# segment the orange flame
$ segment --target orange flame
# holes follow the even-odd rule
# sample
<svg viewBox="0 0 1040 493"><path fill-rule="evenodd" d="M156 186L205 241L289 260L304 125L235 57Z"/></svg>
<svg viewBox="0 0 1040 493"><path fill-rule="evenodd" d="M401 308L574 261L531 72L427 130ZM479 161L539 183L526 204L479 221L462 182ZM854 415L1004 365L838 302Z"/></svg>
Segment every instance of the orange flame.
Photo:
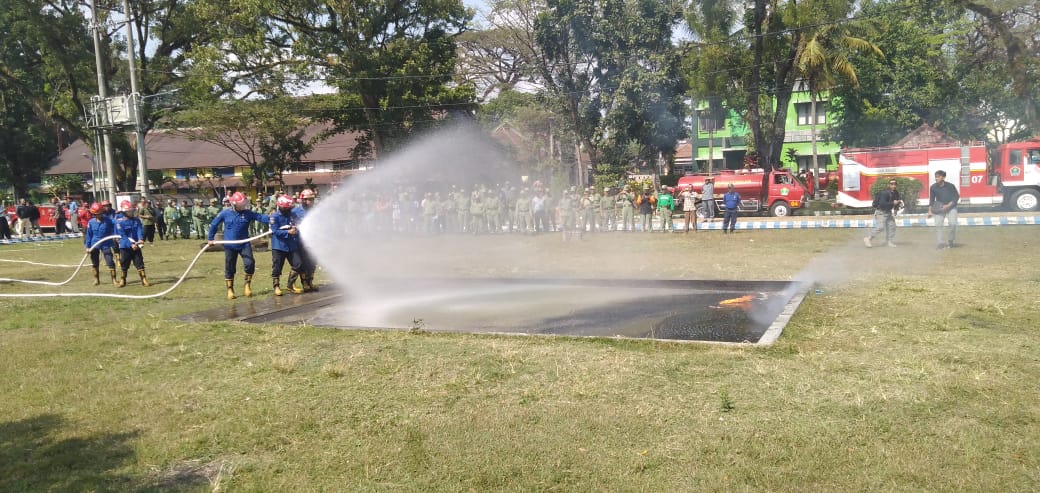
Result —
<svg viewBox="0 0 1040 493"><path fill-rule="evenodd" d="M743 305L748 303L756 298L752 295L746 295L741 297L730 299L724 300L719 302L719 306L739 305Z"/></svg>

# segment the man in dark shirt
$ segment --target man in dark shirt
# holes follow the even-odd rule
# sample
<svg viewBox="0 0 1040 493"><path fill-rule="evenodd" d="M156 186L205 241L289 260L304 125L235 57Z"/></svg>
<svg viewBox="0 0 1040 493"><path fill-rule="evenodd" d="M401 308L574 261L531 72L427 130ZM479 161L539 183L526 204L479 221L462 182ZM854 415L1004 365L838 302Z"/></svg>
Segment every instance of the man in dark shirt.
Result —
<svg viewBox="0 0 1040 493"><path fill-rule="evenodd" d="M903 203L896 187L897 182L894 178L889 180L887 188L878 192L875 199L874 226L873 231L864 238L865 247L872 247L871 240L885 230L887 246L892 247L897 246L893 243L896 225L894 217L894 213L901 207Z"/></svg>
<svg viewBox="0 0 1040 493"><path fill-rule="evenodd" d="M959 201L959 193L954 185L945 181L946 172L938 169L935 173L935 182L930 188L930 197L928 218L935 214L936 237L938 249L953 247L955 239L957 223L957 205ZM944 223L949 220L949 233L947 238L944 234Z"/></svg>

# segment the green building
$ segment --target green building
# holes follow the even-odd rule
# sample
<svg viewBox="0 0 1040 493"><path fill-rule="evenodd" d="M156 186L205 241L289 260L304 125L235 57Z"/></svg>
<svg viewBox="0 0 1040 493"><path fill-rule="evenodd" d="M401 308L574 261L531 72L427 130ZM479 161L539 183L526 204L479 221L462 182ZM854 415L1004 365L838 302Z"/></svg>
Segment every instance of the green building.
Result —
<svg viewBox="0 0 1040 493"><path fill-rule="evenodd" d="M675 170L677 174L707 172L710 158L712 170L743 168L745 155L752 136L745 122L735 111L727 109L727 116L724 121L714 121L706 116L707 103L698 104L695 114L696 128L696 138L680 143L676 153ZM788 107L785 140L782 153L782 166L796 172L803 169L812 171L813 139L812 104L810 94L802 84L797 84ZM816 153L820 171L837 169L837 156L840 150L840 144L823 140L823 134L834 115L830 110L829 96L825 93L819 95L815 105L816 133Z"/></svg>

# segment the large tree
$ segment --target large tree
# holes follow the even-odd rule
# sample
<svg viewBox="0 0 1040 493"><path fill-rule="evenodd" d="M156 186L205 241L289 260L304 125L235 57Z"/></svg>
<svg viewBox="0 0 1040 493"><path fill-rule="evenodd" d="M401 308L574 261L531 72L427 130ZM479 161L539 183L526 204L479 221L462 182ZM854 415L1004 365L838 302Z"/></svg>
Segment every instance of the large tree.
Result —
<svg viewBox="0 0 1040 493"><path fill-rule="evenodd" d="M435 126L452 112L472 110L473 87L452 86L457 53L456 36L467 30L472 14L459 0L361 0L346 2L330 2L315 0L261 0L239 1L211 0L205 2L207 11L226 20L222 30L223 43L232 49L240 65L235 74L262 72L278 65L296 74L293 78L266 78L238 79L238 83L252 90L266 85L304 80L335 89L335 94L325 96L325 105L315 111L314 116L331 121L338 130L354 130L363 135L356 150L361 155L392 149L409 140L415 131Z"/></svg>
<svg viewBox="0 0 1040 493"><path fill-rule="evenodd" d="M549 0L535 22L538 55L536 68L547 91L554 97L561 112L600 172L617 177L630 163L626 151L634 144L640 149L640 160L668 159L674 153L675 143L684 133L682 96L685 91L685 80L679 76L677 52L671 42L672 29L680 19L681 12L670 3L648 0Z"/></svg>

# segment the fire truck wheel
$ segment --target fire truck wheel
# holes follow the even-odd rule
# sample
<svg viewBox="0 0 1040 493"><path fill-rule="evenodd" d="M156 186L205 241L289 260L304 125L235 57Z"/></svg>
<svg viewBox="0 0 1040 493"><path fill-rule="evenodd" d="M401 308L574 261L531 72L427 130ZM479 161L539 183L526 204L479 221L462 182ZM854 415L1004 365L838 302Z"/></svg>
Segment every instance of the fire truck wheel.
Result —
<svg viewBox="0 0 1040 493"><path fill-rule="evenodd" d="M783 201L778 201L774 203L770 209L770 215L773 217L785 217L790 216L791 212L790 206L787 202Z"/></svg>
<svg viewBox="0 0 1040 493"><path fill-rule="evenodd" d="M1012 195L1011 200L1012 207L1017 211L1036 211L1040 205L1040 193L1032 189L1024 189L1016 192Z"/></svg>

